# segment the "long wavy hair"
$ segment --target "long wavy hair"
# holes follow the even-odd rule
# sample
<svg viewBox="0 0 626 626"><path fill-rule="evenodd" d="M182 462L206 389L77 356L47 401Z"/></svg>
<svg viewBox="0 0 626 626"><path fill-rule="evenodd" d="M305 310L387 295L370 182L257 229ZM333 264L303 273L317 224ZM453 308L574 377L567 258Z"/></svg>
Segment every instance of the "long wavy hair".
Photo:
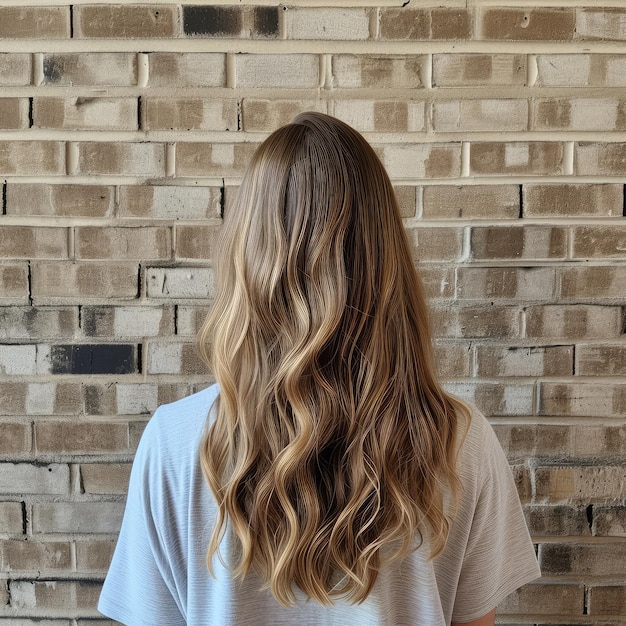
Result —
<svg viewBox="0 0 626 626"><path fill-rule="evenodd" d="M368 596L383 565L417 550L428 530L431 557L439 554L445 543L451 519L444 505L444 490L456 493L455 440L466 405L443 391L435 374L427 309L390 180L374 151L358 132L333 117L309 111L271 134L254 153L233 205L225 216L217 258L216 298L199 336L200 350L219 384L215 418L201 441L202 470L220 508L206 556L209 572L229 521L239 549L233 575L243 578L253 567L281 605L295 604L294 585L324 606L339 597L360 603Z"/></svg>

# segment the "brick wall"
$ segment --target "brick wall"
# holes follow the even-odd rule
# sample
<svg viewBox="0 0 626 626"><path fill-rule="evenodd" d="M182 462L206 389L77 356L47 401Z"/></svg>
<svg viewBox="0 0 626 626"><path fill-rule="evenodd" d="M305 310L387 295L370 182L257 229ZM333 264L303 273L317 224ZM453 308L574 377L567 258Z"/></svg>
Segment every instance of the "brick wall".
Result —
<svg viewBox="0 0 626 626"><path fill-rule="evenodd" d="M626 624L626 315L626 8L623 1L413 0L404 4L308 0L299 6L178 4L113 3L0 0L0 523L0 624L101 625L94 607L119 527L130 463L143 426L156 406L199 390L209 382L192 344L214 290L211 260L224 206L229 204L249 156L267 133L303 109L332 113L361 130L377 149L396 186L406 226L431 299L441 372L450 390L475 402L490 417L513 466L544 572L543 581L523 588L498 607L501 624Z"/></svg>

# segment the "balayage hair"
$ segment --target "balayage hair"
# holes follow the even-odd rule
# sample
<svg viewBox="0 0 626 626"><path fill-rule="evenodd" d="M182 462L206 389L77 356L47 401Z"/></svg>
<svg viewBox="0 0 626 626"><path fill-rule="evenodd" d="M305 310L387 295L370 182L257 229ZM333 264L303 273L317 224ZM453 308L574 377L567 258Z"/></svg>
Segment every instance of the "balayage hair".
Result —
<svg viewBox="0 0 626 626"><path fill-rule="evenodd" d="M200 350L219 384L215 419L202 439L201 466L220 509L206 555L209 572L229 521L240 550L232 574L242 578L253 568L282 605L295 604L294 585L311 598L326 606L339 597L358 604L368 596L383 565L418 549L427 530L432 558L443 550L451 520L444 505L444 490L456 494L455 444L462 417L469 416L467 406L442 390L435 373L426 303L389 178L374 151L360 134L338 119L309 111L271 134L253 154L234 203L225 216L217 258L216 298L199 336Z"/></svg>

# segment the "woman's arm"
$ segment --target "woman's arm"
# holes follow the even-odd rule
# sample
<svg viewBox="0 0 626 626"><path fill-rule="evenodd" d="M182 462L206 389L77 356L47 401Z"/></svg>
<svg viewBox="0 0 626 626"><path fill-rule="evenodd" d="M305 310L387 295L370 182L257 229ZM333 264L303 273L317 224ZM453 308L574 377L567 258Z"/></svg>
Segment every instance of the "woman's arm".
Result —
<svg viewBox="0 0 626 626"><path fill-rule="evenodd" d="M481 618L474 620L470 622L462 622L464 623L457 622L453 622L450 626L494 626L495 622L495 608L492 611Z"/></svg>

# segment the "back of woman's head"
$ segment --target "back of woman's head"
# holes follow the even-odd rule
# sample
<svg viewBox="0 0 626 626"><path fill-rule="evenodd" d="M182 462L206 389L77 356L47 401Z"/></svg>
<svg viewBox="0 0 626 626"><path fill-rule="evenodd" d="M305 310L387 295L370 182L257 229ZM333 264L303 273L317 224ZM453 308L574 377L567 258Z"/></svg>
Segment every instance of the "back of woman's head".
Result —
<svg viewBox="0 0 626 626"><path fill-rule="evenodd" d="M293 585L324 605L340 596L359 603L367 597L383 564L415 549L427 532L432 556L443 548L449 524L443 502L443 490L456 487L454 457L457 417L465 411L463 405L443 392L434 373L426 305L389 178L375 153L359 133L337 119L318 113L304 113L270 135L255 152L234 202L226 214L218 253L216 298L200 336L200 347L220 387L216 416L202 443L203 469L219 506L219 515L208 550L209 569L228 521L242 548L234 575L243 576L253 567L281 604L294 603Z"/></svg>

